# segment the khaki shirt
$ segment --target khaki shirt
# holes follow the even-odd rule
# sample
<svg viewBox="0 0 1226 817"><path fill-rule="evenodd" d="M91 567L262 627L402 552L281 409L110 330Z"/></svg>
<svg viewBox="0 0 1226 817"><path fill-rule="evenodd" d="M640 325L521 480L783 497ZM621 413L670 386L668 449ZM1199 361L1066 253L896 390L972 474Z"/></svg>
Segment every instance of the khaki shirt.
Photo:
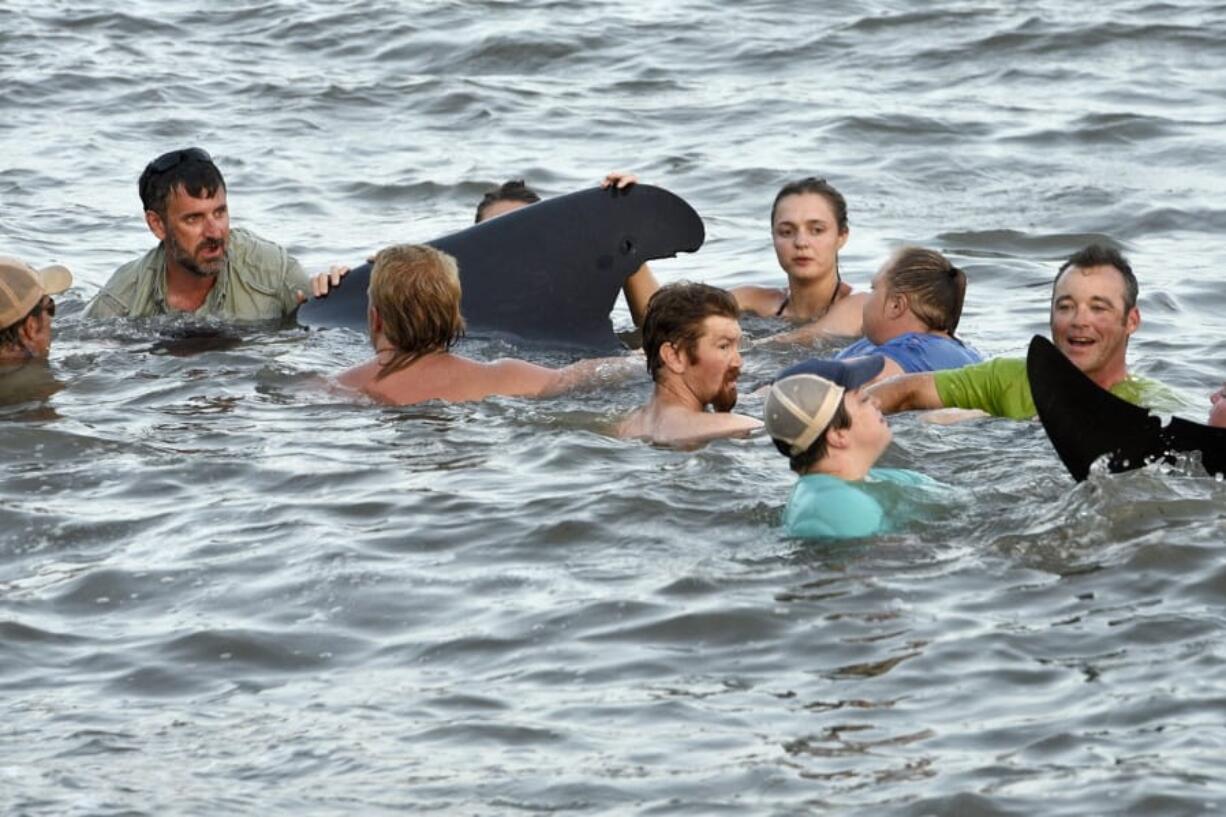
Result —
<svg viewBox="0 0 1226 817"><path fill-rule="evenodd" d="M310 292L309 280L300 263L279 246L241 228L235 228L230 231L225 265L205 301L193 314L235 320L259 320L278 319L294 311L299 306L295 291ZM160 243L142 257L120 267L87 307L83 315L88 318L143 317L170 313L165 296L165 253L164 244Z"/></svg>

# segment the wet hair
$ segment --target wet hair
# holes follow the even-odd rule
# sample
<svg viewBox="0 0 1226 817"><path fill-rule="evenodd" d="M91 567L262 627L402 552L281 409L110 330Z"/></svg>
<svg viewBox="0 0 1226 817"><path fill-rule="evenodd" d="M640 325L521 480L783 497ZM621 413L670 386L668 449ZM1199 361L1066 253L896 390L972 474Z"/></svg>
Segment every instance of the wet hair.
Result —
<svg viewBox="0 0 1226 817"><path fill-rule="evenodd" d="M836 411L827 427L807 449L795 455L791 454L791 444L777 439L771 439L781 454L788 457L791 470L802 475L808 472L813 465L827 456L828 452L828 442L827 438L830 431L851 428L851 417L846 408L846 396L840 399Z"/></svg>
<svg viewBox="0 0 1226 817"><path fill-rule="evenodd" d="M846 200L840 192L824 178L812 177L807 177L786 183L777 194L772 205L770 217L772 229L780 200L792 195L813 194L823 197L834 211L839 234L848 231L848 220Z"/></svg>
<svg viewBox="0 0 1226 817"><path fill-rule="evenodd" d="M145 210L157 213L162 219L166 219L168 202L171 191L179 187L188 195L195 198L207 198L226 188L224 178L208 154L200 148L187 148L166 153L150 162L143 171L138 182L138 190Z"/></svg>
<svg viewBox="0 0 1226 817"><path fill-rule="evenodd" d="M885 273L885 282L891 294L907 294L910 309L930 330L947 332L951 337L955 334L962 312L967 282L965 272L954 265L941 252L914 246L905 246L896 253Z"/></svg>
<svg viewBox="0 0 1226 817"><path fill-rule="evenodd" d="M1139 288L1137 280L1130 264L1120 251L1105 244L1094 243L1073 254L1061 266L1053 283L1052 296L1054 302L1055 289L1064 272L1072 266L1082 270L1098 266L1112 266L1122 275L1125 285L1124 313L1131 311L1137 304Z"/></svg>
<svg viewBox="0 0 1226 817"><path fill-rule="evenodd" d="M432 247L421 245L393 245L382 250L376 255L368 290L369 303L378 313L382 322L382 333L392 345L393 357L378 370L377 380L405 368L426 354L448 350L464 334L465 324L460 312L461 290L457 264L453 257Z"/></svg>
<svg viewBox="0 0 1226 817"><path fill-rule="evenodd" d="M42 315L45 296L40 296L37 302L26 315L8 326L0 330L0 350L10 347L22 347L21 330L31 317L38 317Z"/></svg>
<svg viewBox="0 0 1226 817"><path fill-rule="evenodd" d="M739 313L736 302L727 290L701 283L677 282L663 286L652 295L647 304L642 326L643 349L646 357L648 371L654 381L658 380L658 374L663 365L660 355L661 348L666 342L683 351L693 362L705 319L712 316L720 316L737 320Z"/></svg>
<svg viewBox="0 0 1226 817"><path fill-rule="evenodd" d="M487 192L479 203L476 210L475 223L480 223L483 219L485 211L493 204L504 201L520 202L527 204L537 203L542 199L534 190L527 186L522 178L505 182L495 190Z"/></svg>

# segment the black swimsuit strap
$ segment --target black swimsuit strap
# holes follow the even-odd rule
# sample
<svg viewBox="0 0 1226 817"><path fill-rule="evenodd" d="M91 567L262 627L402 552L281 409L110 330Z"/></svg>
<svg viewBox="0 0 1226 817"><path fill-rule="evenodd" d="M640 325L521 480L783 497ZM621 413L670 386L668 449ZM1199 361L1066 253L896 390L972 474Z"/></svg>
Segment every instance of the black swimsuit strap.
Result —
<svg viewBox="0 0 1226 817"><path fill-rule="evenodd" d="M841 276L836 264L836 284L831 298L822 314L825 315L837 300L839 291L841 287ZM783 313L790 301L790 289L774 316L781 317Z"/></svg>

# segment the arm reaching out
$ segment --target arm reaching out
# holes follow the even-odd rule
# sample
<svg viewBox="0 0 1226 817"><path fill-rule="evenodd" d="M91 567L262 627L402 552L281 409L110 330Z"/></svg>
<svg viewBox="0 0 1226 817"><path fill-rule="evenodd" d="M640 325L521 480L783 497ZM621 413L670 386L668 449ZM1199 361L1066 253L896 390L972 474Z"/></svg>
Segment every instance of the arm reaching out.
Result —
<svg viewBox="0 0 1226 817"><path fill-rule="evenodd" d="M867 392L879 402L882 412L888 414L912 410L938 409L946 408L937 391L932 372L899 375L867 387Z"/></svg>

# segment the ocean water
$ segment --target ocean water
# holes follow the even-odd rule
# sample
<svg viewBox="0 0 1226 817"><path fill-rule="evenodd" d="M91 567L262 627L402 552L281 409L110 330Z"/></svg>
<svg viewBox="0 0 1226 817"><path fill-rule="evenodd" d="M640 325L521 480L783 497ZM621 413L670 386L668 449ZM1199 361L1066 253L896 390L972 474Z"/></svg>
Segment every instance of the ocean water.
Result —
<svg viewBox="0 0 1226 817"><path fill-rule="evenodd" d="M326 377L369 354L360 333L246 328L208 339L183 338L175 321L88 324L79 311L116 266L151 247L135 188L140 169L162 150L204 145L227 175L233 221L287 246L314 272L395 241L426 239L464 227L486 188L520 175L549 195L577 190L620 168L681 194L705 217L709 241L699 253L653 264L661 280L780 282L766 223L775 189L796 175L825 175L848 196L853 234L840 262L847 280L862 288L892 247L907 241L942 249L971 276L961 333L987 354L1017 354L1045 327L1049 284L1059 260L1094 238L1121 243L1140 275L1143 324L1132 343L1132 368L1180 389L1198 419L1226 374L1226 294L1219 275L1226 222L1226 10L1208 2L833 2L816 8L770 2L235 2L214 10L183 2L9 1L0 7L0 252L73 267L79 285L62 300L50 369L3 383L0 407L0 813L18 815L308 814L1201 815L1226 813L1226 557L1226 487L1188 465L1071 482L1036 425L994 420L940 428L903 415L883 464L920 469L953 488L906 532L848 545L787 540L777 526L793 478L761 437L679 452L612 439L608 427L649 394L647 376L560 399L392 409L360 404L328 388ZM464 352L565 363L566 352L472 337ZM758 347L746 354L746 381L759 383L801 351Z"/></svg>

